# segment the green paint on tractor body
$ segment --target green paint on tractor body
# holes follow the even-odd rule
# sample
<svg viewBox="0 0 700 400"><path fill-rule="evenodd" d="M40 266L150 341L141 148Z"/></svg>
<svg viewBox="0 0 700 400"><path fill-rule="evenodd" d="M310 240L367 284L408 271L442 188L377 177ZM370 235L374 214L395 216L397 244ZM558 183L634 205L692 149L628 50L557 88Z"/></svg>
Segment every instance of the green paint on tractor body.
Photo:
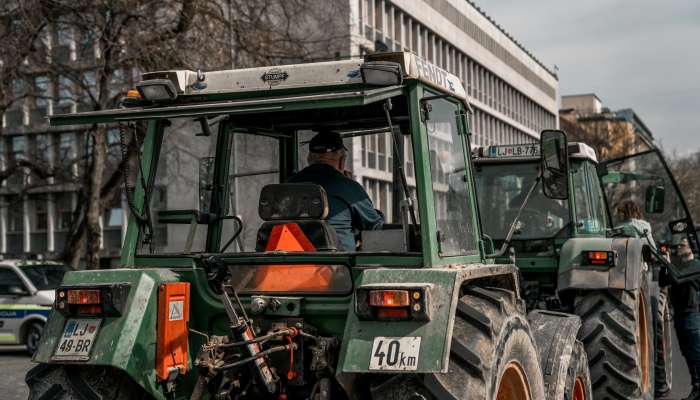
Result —
<svg viewBox="0 0 700 400"><path fill-rule="evenodd" d="M121 257L121 269L67 273L62 287L89 287L118 284L128 289L120 315L102 316L99 331L86 361L59 361L53 358L68 320L81 317L53 311L34 362L110 366L125 372L146 391L157 399L189 398L199 374L194 364L206 335L230 336L230 321L217 290L220 283L208 260L215 255L225 265L226 283L235 286L249 279L243 272L255 274L265 267L299 265L333 266L334 271L346 271L349 284L331 292L290 291L282 294L239 289L241 303L256 324L296 321L319 336L338 340L336 376L373 372L370 367L374 337L420 336L423 340L413 369L390 371L396 373L446 372L454 316L461 285L471 280L501 277L493 282L519 294L517 271L513 265L498 264L486 258L477 215L469 139L466 94L456 77L411 55L397 52L386 57L401 64L403 79L382 85L365 83L360 73L361 61L290 66L284 81L271 84L266 90L235 87L237 71L205 74L210 88L199 92L193 88L200 78L190 71L165 74L178 94L172 99L113 110L50 117L51 125L78 126L88 124L146 124L138 170L144 179L136 179L129 222ZM403 249L348 252L220 251L227 239L222 231L230 217L230 161L235 153L233 135L250 135L275 139L279 145L267 148L279 156L277 175L281 183L299 167L301 130L330 126L357 131L387 129L387 112L400 141L406 141L412 164L410 182L418 224L412 243L402 242ZM203 118L219 118L210 179L205 185L210 201L197 211L181 210L163 214L162 223L183 224L190 220L206 233L202 251L183 248L172 253L150 252L146 233L146 200L152 198L165 140L181 132L168 131L172 120ZM171 282L190 282L189 356L186 375L175 376L172 393L155 373L159 286ZM358 288L397 287L420 287L428 308L420 320L377 321L359 318L355 298ZM263 295L281 301L284 306L253 315L251 298ZM260 79L262 69L240 70L241 79ZM459 199L460 218L450 220L454 208L444 206ZM394 202L393 222L400 223L399 201ZM437 140L445 140L440 159L434 146ZM311 84L316 77L321 83Z"/></svg>

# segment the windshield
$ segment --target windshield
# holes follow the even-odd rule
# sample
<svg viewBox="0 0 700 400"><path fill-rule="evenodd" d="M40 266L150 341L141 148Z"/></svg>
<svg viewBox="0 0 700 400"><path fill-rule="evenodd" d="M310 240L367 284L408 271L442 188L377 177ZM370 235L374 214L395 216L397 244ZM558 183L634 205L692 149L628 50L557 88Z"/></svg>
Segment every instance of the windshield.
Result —
<svg viewBox="0 0 700 400"><path fill-rule="evenodd" d="M38 290L53 290L61 284L63 277L67 270L66 266L60 265L32 265L20 268L36 288Z"/></svg>
<svg viewBox="0 0 700 400"><path fill-rule="evenodd" d="M507 235L509 229L529 190L539 174L539 162L521 162L517 163L481 163L477 165L476 172L477 194L483 230L490 237L495 241L503 240ZM552 238L565 231L570 222L568 206L566 201L547 198L542 191L542 185L539 183L522 212L513 237L514 240L524 240Z"/></svg>
<svg viewBox="0 0 700 400"><path fill-rule="evenodd" d="M687 238L696 254L698 253L697 242L692 221L670 174L660 155L654 151L650 151L618 160L607 162L607 173L602 179L615 227L623 226L632 219L646 221L651 229L650 233L655 243L676 246L680 243L682 238ZM647 226L636 221L633 226ZM636 236L643 236L643 232L636 232ZM631 214L629 210L637 210Z"/></svg>
<svg viewBox="0 0 700 400"><path fill-rule="evenodd" d="M210 120L210 135L203 135L200 123L191 119L173 119L166 125L152 193L149 200L154 229L151 244L140 241L139 254L211 252L212 228L204 223L193 224L180 213L176 218L172 213L180 209L203 214L222 206L228 218L222 221L219 252L254 252L280 250L272 240L288 233L275 231L276 221L261 219L261 193L266 185L282 183L312 183L320 185L327 192L329 211L324 221L287 221L298 226L315 251L337 250L342 251L413 253L420 251L420 222L413 149L413 133L410 129L407 105L404 96L392 97L392 134L381 102L361 106L238 114ZM229 191L222 196L214 196L215 189L224 185L214 183L217 165L222 168L216 157L222 155L223 146L230 146L230 155L227 160ZM322 136L329 152L308 152L316 135ZM405 171L407 188L401 184L398 165ZM342 144L334 147L331 137L338 137ZM412 210L405 199L407 190L411 198ZM241 219L242 225L234 220L233 215ZM328 235L334 236L333 243L329 243ZM330 159L337 153L340 158Z"/></svg>

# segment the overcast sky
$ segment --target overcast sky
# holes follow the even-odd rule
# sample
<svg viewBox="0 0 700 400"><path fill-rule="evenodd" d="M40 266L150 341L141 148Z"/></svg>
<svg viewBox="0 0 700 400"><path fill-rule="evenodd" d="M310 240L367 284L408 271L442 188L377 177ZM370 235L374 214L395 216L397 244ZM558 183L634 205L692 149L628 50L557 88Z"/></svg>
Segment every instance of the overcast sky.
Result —
<svg viewBox="0 0 700 400"><path fill-rule="evenodd" d="M546 65L559 67L560 94L595 93L609 109L633 108L668 152L676 150L679 154L700 151L700 0L587 0L583 1L541 0L476 0L481 7Z"/></svg>

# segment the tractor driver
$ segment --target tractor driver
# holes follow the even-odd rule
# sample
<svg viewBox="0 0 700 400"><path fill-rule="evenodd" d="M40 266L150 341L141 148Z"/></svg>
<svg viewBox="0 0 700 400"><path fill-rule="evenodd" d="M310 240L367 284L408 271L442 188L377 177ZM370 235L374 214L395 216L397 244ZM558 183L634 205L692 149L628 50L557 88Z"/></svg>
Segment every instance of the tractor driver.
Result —
<svg viewBox="0 0 700 400"><path fill-rule="evenodd" d="M347 156L347 151L340 136L337 132L321 130L309 141L308 166L292 176L287 182L294 183L307 182L317 184L323 187L327 193L329 205L328 223L335 229L338 241L338 250L345 251L356 251L356 244L353 231L378 230L382 228L384 221L382 213L375 209L371 200L361 185L349 177L349 173L344 169Z"/></svg>

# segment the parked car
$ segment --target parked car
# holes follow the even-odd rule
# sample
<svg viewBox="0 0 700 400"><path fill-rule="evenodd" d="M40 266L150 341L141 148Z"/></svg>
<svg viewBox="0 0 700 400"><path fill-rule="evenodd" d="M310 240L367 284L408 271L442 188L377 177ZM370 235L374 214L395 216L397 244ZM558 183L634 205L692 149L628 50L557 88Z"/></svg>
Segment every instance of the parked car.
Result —
<svg viewBox="0 0 700 400"><path fill-rule="evenodd" d="M4 260L0 260L0 344L25 344L29 353L33 354L37 347L45 324L54 302L55 288L59 286L67 269L64 264L46 261Z"/></svg>

